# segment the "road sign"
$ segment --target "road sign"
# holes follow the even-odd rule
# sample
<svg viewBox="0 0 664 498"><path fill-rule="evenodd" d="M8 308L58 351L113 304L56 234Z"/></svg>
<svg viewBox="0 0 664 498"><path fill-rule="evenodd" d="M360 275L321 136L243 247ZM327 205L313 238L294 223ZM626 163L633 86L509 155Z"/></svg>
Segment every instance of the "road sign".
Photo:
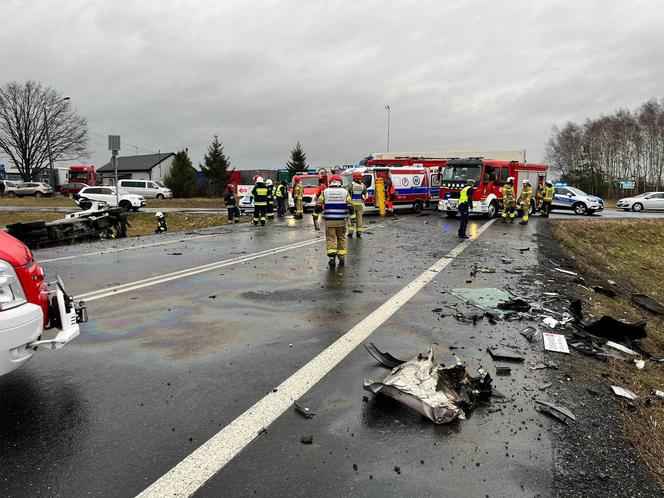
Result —
<svg viewBox="0 0 664 498"><path fill-rule="evenodd" d="M121 143L120 136L116 135L108 135L108 150L115 151L117 151L121 150Z"/></svg>
<svg viewBox="0 0 664 498"><path fill-rule="evenodd" d="M622 180L618 182L619 184L619 188L623 190L630 190L635 188L635 181L627 180Z"/></svg>

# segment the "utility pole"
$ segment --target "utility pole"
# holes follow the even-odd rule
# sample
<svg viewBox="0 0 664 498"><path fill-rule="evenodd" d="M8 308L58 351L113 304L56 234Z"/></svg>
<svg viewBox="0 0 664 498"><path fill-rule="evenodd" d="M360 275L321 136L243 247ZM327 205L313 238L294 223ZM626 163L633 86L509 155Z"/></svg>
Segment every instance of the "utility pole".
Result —
<svg viewBox="0 0 664 498"><path fill-rule="evenodd" d="M387 110L387 150L385 151L389 152L390 146L390 107L389 105L385 105L385 109Z"/></svg>
<svg viewBox="0 0 664 498"><path fill-rule="evenodd" d="M117 159L118 152L121 148L121 137L118 135L108 135L108 147L112 154L112 161L114 168L115 185L116 197L116 207L119 206L119 193L118 178Z"/></svg>

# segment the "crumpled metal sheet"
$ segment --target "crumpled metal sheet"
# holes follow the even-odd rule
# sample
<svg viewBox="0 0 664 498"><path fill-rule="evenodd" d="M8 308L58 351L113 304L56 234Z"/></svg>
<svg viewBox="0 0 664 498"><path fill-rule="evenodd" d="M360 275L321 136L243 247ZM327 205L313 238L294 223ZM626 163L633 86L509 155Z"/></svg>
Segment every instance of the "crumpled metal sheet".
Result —
<svg viewBox="0 0 664 498"><path fill-rule="evenodd" d="M468 375L462 362L458 360L456 365L448 367L441 366L434 360L434 346L432 345L426 356L420 355L394 368L388 376L380 382L365 380L363 388L375 394L385 394L425 416L437 424L443 424L467 417L465 411L473 408L478 397L489 397L491 393L491 378L486 371L480 370L480 376L474 378Z"/></svg>

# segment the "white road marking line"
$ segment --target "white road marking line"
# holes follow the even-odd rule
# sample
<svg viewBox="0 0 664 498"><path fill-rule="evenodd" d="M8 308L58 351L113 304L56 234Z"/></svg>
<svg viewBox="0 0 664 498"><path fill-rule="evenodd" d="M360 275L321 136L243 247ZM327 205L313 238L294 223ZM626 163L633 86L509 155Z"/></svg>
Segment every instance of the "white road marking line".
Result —
<svg viewBox="0 0 664 498"><path fill-rule="evenodd" d="M226 233L216 233L214 234L210 234L195 236L184 239L175 239L154 243L122 248L107 249L94 252L46 259L39 259L39 263L45 263L73 259L77 259L83 257L102 255L126 251L160 246L191 241L192 240L207 238L220 235L226 235Z"/></svg>
<svg viewBox="0 0 664 498"><path fill-rule="evenodd" d="M89 302L112 296L175 280L237 264L295 249L322 242L323 238L319 236L314 238L301 241L286 245L273 248L239 257L215 262L135 281L81 294L77 294L75 298ZM388 224L384 222L371 227L376 228Z"/></svg>
<svg viewBox="0 0 664 498"><path fill-rule="evenodd" d="M478 230L476 236L459 244L396 294L278 386L276 391L265 396L138 495L138 498L187 497L193 494L257 437L259 433L273 422L326 375L379 327L430 282L460 254L496 220L485 222Z"/></svg>

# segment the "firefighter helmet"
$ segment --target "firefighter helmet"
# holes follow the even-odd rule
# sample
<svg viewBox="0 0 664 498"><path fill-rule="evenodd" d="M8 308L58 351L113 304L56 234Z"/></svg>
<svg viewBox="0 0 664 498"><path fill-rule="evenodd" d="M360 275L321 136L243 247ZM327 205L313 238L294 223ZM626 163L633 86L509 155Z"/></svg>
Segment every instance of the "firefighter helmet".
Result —
<svg viewBox="0 0 664 498"><path fill-rule="evenodd" d="M475 181L472 179L467 179L466 184L469 185L474 185Z"/></svg>
<svg viewBox="0 0 664 498"><path fill-rule="evenodd" d="M155 215L155 217L160 219L164 217L163 213L161 212L157 212Z"/></svg>
<svg viewBox="0 0 664 498"><path fill-rule="evenodd" d="M300 176L295 176L294 178L294 182L297 183L299 183L301 180Z"/></svg>
<svg viewBox="0 0 664 498"><path fill-rule="evenodd" d="M357 171L355 172L354 172L352 176L353 180L362 180L363 176L361 172Z"/></svg>
<svg viewBox="0 0 664 498"><path fill-rule="evenodd" d="M267 186L272 186L273 184L272 180L271 179L267 179L269 180L265 180L267 181L265 182Z"/></svg>
<svg viewBox="0 0 664 498"><path fill-rule="evenodd" d="M255 181L257 183L262 183L264 181L263 177L259 176L256 176Z"/></svg>
<svg viewBox="0 0 664 498"><path fill-rule="evenodd" d="M337 185L335 186L341 186L342 182L342 179L340 175L336 174L334 175L332 175L330 179L330 186L331 186L336 183Z"/></svg>
<svg viewBox="0 0 664 498"><path fill-rule="evenodd" d="M508 177L506 181L508 182L506 183L513 183L515 180L515 178L511 176L509 177Z"/></svg>
<svg viewBox="0 0 664 498"><path fill-rule="evenodd" d="M551 181L547 180L546 183L546 184L548 187L552 187L553 185Z"/></svg>

